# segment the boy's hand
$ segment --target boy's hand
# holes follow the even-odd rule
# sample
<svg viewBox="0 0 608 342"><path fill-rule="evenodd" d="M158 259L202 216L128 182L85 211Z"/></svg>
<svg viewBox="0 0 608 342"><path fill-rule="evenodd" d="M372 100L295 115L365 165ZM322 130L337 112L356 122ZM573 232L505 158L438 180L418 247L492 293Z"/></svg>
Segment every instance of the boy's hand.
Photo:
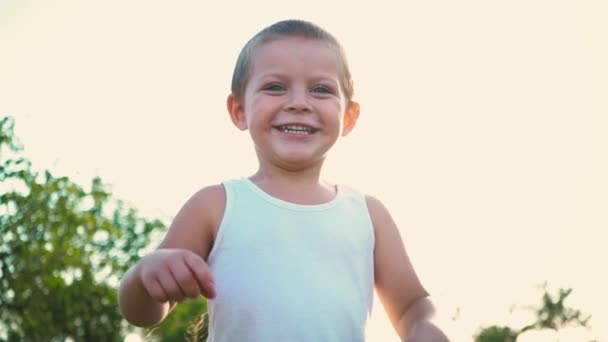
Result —
<svg viewBox="0 0 608 342"><path fill-rule="evenodd" d="M143 258L140 264L140 275L142 283L151 298L160 303L169 302L179 302L187 298L195 298L202 295L208 298L215 298L215 288L212 276L207 264L201 257L187 249L159 249Z"/></svg>

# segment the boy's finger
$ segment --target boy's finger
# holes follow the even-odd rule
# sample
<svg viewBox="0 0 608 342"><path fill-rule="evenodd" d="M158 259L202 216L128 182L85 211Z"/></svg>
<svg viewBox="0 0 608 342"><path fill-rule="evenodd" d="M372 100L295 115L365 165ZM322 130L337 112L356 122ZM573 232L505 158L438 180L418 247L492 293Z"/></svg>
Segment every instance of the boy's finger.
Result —
<svg viewBox="0 0 608 342"><path fill-rule="evenodd" d="M164 292L167 296L170 301L180 302L184 296L181 292L181 290L170 272L169 272L158 275L158 281Z"/></svg>
<svg viewBox="0 0 608 342"><path fill-rule="evenodd" d="M154 280L146 284L146 287L148 291L149 296L153 298L156 302L162 303L167 302L169 299L167 295L162 287L158 281Z"/></svg>
<svg viewBox="0 0 608 342"><path fill-rule="evenodd" d="M198 296L202 291L199 286L197 281L194 279L193 274L189 268L185 263L176 263L170 270L171 273L182 293L185 297L194 298Z"/></svg>
<svg viewBox="0 0 608 342"><path fill-rule="evenodd" d="M206 262L202 258L192 255L185 258L186 264L189 267L198 283L202 293L205 297L210 298L214 298L216 293L212 275Z"/></svg>

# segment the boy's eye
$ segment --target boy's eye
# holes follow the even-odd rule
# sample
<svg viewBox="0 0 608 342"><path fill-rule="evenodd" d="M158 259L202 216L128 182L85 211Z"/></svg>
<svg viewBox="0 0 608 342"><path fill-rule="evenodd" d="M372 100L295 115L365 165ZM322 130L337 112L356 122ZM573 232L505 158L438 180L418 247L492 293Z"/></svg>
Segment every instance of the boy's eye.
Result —
<svg viewBox="0 0 608 342"><path fill-rule="evenodd" d="M316 86L313 88L313 92L320 93L326 93L328 94L333 93L331 89L329 87L325 86Z"/></svg>
<svg viewBox="0 0 608 342"><path fill-rule="evenodd" d="M281 91L285 90L285 87L279 84L270 84L264 88L264 90L273 91Z"/></svg>

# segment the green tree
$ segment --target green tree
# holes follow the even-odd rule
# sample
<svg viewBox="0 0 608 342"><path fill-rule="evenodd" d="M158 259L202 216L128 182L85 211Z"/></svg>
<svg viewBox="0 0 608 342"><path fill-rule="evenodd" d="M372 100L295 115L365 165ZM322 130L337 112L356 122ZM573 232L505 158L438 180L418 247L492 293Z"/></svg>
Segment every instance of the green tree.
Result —
<svg viewBox="0 0 608 342"><path fill-rule="evenodd" d="M8 116L0 119L0 341L63 341L69 337L76 341L121 341L131 327L122 318L118 310L116 287L124 272L138 260L149 245L151 234L166 229L160 220L147 220L139 216L136 210L113 198L99 178L94 178L87 190L65 177L56 177L48 171L37 172L32 169L31 162L21 155L22 149L14 133L14 120ZM182 303L157 327L148 332L149 337L163 341L202 340L208 332L203 319L206 309L206 300L200 299Z"/></svg>
<svg viewBox="0 0 608 342"><path fill-rule="evenodd" d="M518 335L518 332L508 327L502 326L498 326L494 325L481 329L479 333L475 337L474 342L515 342Z"/></svg>
<svg viewBox="0 0 608 342"><path fill-rule="evenodd" d="M564 302L572 292L572 288L564 289L559 289L557 296L551 295L547 289L547 283L542 286L543 290L543 294L540 306L530 308L536 314L536 321L524 327L520 330L520 334L531 329L539 329L537 330L547 329L554 330L559 337L559 330L568 326L577 327L587 327L590 316L584 316L580 310L567 307Z"/></svg>
<svg viewBox="0 0 608 342"><path fill-rule="evenodd" d="M566 289L559 289L557 296L550 294L546 283L542 285L543 293L540 305L526 308L532 310L535 314L535 321L519 329L495 325L483 328L475 335L475 342L512 342L517 340L517 337L529 330L537 330L550 329L555 331L559 335L559 330L568 326L581 327L587 327L590 316L584 316L580 310L571 308L565 305L565 301L572 292L572 288Z"/></svg>
<svg viewBox="0 0 608 342"><path fill-rule="evenodd" d="M21 147L14 134L14 119L5 117L0 119L0 235L2 239L0 246L0 340L62 341L69 337L77 341L119 341L123 339L127 325L122 319L117 306L116 287L122 274L140 257L139 253L150 243L150 234L165 227L160 220L146 220L138 216L137 211L121 201L114 200L99 178L93 179L88 189L79 186L66 177L56 177L48 171L38 172L33 170L30 161L21 156Z"/></svg>

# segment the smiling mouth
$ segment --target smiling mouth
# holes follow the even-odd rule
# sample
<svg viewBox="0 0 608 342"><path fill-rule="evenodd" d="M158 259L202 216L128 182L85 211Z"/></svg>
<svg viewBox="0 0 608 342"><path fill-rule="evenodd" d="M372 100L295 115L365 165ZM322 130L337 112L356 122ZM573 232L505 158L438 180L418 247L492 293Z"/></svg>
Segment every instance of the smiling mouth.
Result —
<svg viewBox="0 0 608 342"><path fill-rule="evenodd" d="M275 126L275 128L282 132L286 133L295 134L307 135L315 133L319 131L319 129L308 126L300 125L278 125L280 126Z"/></svg>

